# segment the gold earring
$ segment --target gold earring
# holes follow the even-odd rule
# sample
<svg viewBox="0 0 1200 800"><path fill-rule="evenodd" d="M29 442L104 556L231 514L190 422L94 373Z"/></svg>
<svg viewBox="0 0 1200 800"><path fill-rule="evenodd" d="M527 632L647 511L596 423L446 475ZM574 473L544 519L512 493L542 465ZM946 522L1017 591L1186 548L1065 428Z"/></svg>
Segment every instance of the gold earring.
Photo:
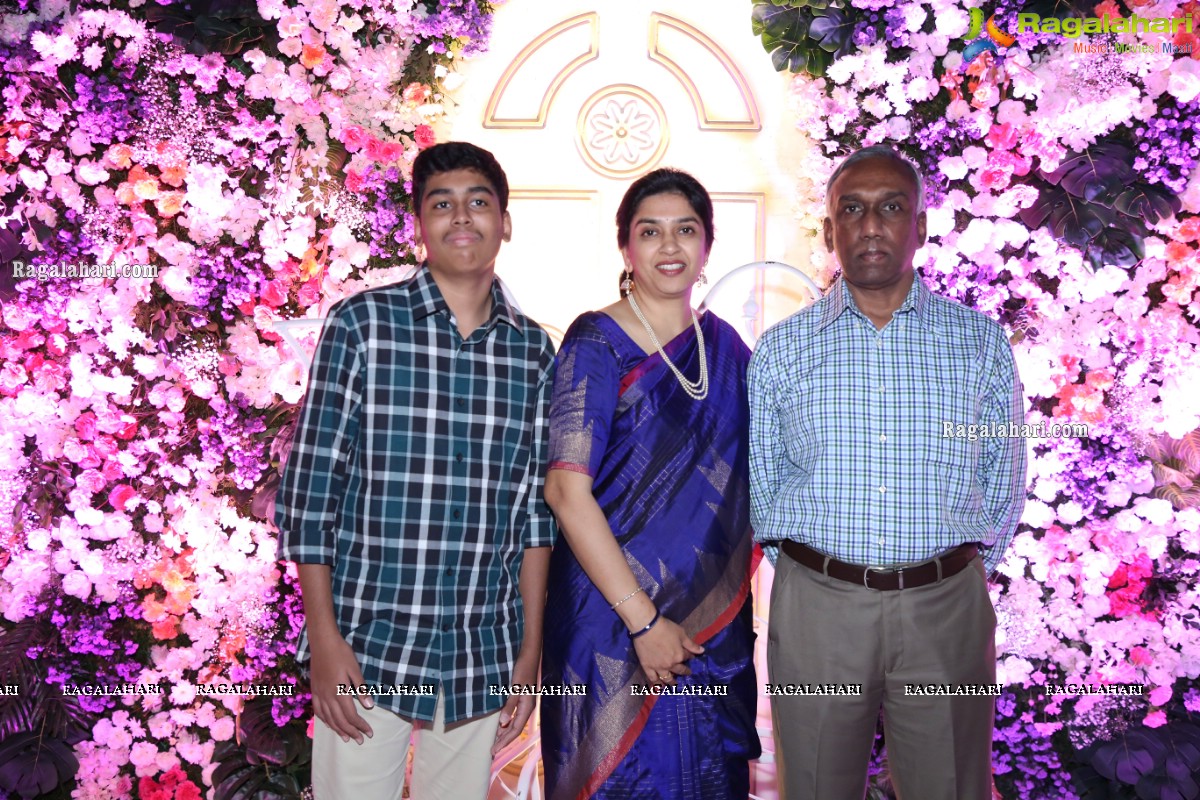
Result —
<svg viewBox="0 0 1200 800"><path fill-rule="evenodd" d="M623 278L620 284L620 291L623 297L633 291L634 283L632 270L626 269L623 273Z"/></svg>

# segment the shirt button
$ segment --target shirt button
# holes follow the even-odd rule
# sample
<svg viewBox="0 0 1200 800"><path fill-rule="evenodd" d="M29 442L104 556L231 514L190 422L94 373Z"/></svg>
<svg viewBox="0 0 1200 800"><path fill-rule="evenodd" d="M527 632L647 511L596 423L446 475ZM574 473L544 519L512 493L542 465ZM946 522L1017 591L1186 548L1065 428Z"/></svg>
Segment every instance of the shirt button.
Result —
<svg viewBox="0 0 1200 800"><path fill-rule="evenodd" d="M447 622L448 623L443 623L442 628L443 631L449 631L451 628L451 623Z"/></svg>
<svg viewBox="0 0 1200 800"><path fill-rule="evenodd" d="M880 443L886 443L887 439L887 438L886 434L880 434L879 439Z"/></svg>
<svg viewBox="0 0 1200 800"><path fill-rule="evenodd" d="M454 575L454 571L453 568L447 568L445 571L445 575L448 577L452 577Z"/></svg>
<svg viewBox="0 0 1200 800"><path fill-rule="evenodd" d="M465 405L465 399L461 397L460 397L456 399L456 405L461 408Z"/></svg>
<svg viewBox="0 0 1200 800"><path fill-rule="evenodd" d="M882 385L879 386L879 391L880 393L884 393L885 391L885 387Z"/></svg>
<svg viewBox="0 0 1200 800"><path fill-rule="evenodd" d="M878 488L881 493L886 493L886 486L882 485Z"/></svg>
<svg viewBox="0 0 1200 800"><path fill-rule="evenodd" d="M883 537L879 537L877 541L879 545L883 545L885 542L885 538Z"/></svg>
<svg viewBox="0 0 1200 800"><path fill-rule="evenodd" d="M877 347L881 348L883 347L883 343L881 338L876 338L876 343Z"/></svg>
<svg viewBox="0 0 1200 800"><path fill-rule="evenodd" d="M462 462L464 458L464 455L460 452L456 454L456 459L458 462Z"/></svg>
<svg viewBox="0 0 1200 800"><path fill-rule="evenodd" d="M453 518L457 519L460 518L460 510L456 509L454 509L452 513Z"/></svg>

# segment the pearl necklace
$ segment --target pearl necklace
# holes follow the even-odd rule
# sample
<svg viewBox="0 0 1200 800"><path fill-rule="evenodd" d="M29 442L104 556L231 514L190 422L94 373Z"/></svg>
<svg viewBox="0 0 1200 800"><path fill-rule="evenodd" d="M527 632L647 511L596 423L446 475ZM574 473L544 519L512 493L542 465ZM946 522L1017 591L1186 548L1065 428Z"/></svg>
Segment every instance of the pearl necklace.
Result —
<svg viewBox="0 0 1200 800"><path fill-rule="evenodd" d="M683 390L691 397L696 400L703 400L708 394L708 372L707 368L704 338L695 311L690 309L699 351L700 374L697 382L688 381L680 370L668 357L649 322L639 307L633 293L631 291L627 296L632 309L642 324L663 361L674 374Z"/></svg>

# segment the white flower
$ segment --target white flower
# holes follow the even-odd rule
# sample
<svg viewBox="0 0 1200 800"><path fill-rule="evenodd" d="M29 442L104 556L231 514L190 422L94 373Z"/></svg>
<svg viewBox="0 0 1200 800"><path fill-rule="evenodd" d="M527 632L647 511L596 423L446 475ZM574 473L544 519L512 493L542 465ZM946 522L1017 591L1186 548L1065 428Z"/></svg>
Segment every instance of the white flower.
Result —
<svg viewBox="0 0 1200 800"><path fill-rule="evenodd" d="M951 38L960 38L969 30L969 13L964 9L954 5L944 9L935 11L934 17L935 29L939 34Z"/></svg>
<svg viewBox="0 0 1200 800"><path fill-rule="evenodd" d="M835 83L840 84L845 84L857 71L861 69L863 60L861 56L853 55L849 55L836 60L829 67L826 72L826 76Z"/></svg>
<svg viewBox="0 0 1200 800"><path fill-rule="evenodd" d="M967 173L967 165L962 157L956 156L951 156L940 161L937 168L945 175L952 180L961 180Z"/></svg>
<svg viewBox="0 0 1200 800"><path fill-rule="evenodd" d="M902 11L906 30L911 33L920 31L928 15L925 9L919 3L905 4Z"/></svg>
<svg viewBox="0 0 1200 800"><path fill-rule="evenodd" d="M92 590L92 583L88 576L79 570L75 570L68 574L63 579L63 591L68 595L84 600L88 598Z"/></svg>
<svg viewBox="0 0 1200 800"><path fill-rule="evenodd" d="M1188 103L1195 99L1200 92L1200 62L1190 58L1175 59L1170 70L1170 76L1167 83L1167 91L1174 96L1179 103Z"/></svg>
<svg viewBox="0 0 1200 800"><path fill-rule="evenodd" d="M887 116L892 110L891 105L883 98L875 94L871 94L864 98L861 104L863 109L877 118L881 119Z"/></svg>

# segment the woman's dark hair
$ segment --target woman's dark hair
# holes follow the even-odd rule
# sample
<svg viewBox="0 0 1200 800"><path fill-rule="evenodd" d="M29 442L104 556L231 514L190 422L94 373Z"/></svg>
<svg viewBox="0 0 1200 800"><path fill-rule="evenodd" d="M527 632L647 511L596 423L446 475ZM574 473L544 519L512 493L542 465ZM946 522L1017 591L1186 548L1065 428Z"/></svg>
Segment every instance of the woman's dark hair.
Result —
<svg viewBox="0 0 1200 800"><path fill-rule="evenodd" d="M433 145L419 153L413 164L412 179L414 212L419 216L422 202L429 179L436 175L462 169L471 169L481 174L490 184L496 195L502 213L507 210L509 191L506 175L491 152L470 143L453 141Z"/></svg>
<svg viewBox="0 0 1200 800"><path fill-rule="evenodd" d="M660 168L640 177L626 191L616 215L618 245L622 250L628 245L635 214L641 203L648 198L659 194L670 193L682 195L699 218L704 228L706 250L710 250L715 238L712 201L704 187L690 173L670 168Z"/></svg>

